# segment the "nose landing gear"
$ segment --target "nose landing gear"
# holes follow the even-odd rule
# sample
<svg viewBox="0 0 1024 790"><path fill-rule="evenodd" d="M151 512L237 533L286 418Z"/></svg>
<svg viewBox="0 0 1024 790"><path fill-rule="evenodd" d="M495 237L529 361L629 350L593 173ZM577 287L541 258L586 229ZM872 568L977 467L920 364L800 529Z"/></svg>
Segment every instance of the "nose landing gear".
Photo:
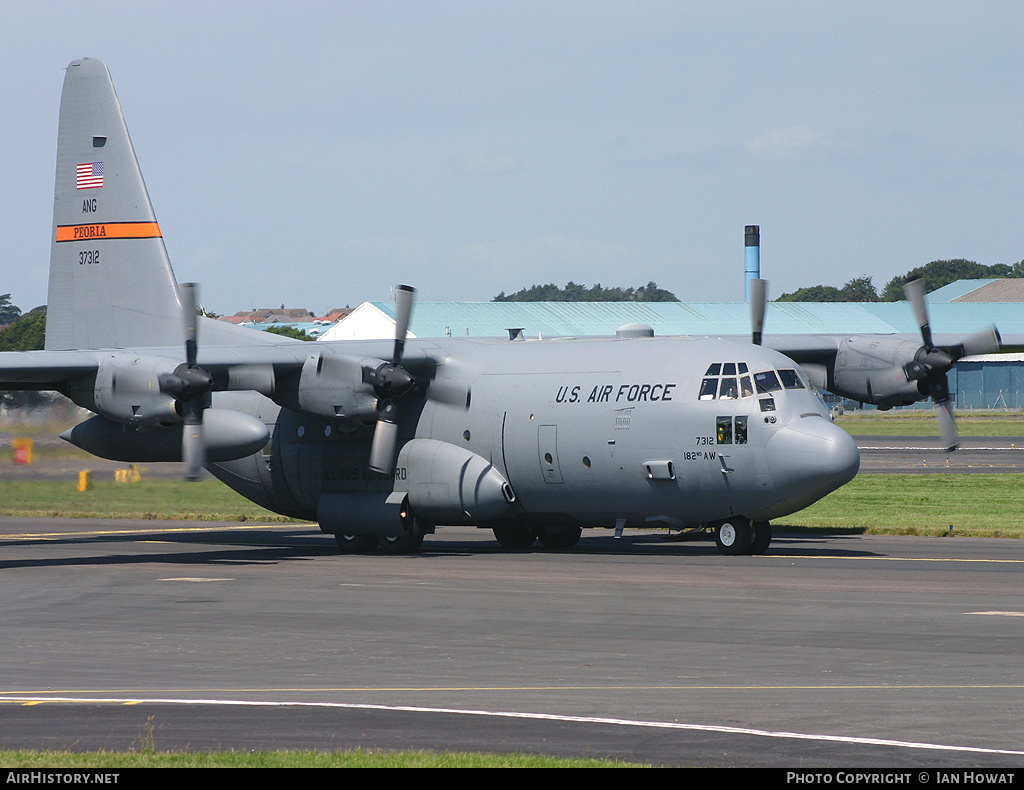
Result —
<svg viewBox="0 0 1024 790"><path fill-rule="evenodd" d="M727 555L762 554L766 551L770 544L772 536L771 526L769 522L750 522L747 518L738 517L720 522L715 529L715 541L717 546L722 553Z"/></svg>

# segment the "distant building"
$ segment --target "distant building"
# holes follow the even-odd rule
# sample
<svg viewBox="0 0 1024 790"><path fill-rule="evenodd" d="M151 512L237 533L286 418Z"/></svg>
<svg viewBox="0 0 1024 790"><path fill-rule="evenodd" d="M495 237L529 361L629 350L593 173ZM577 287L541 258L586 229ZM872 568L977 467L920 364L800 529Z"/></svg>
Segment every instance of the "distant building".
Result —
<svg viewBox="0 0 1024 790"><path fill-rule="evenodd" d="M347 306L343 308L335 308L329 311L326 315L321 318L316 320L332 324L345 318L356 309Z"/></svg>
<svg viewBox="0 0 1024 790"><path fill-rule="evenodd" d="M238 312L233 316L220 318L235 324L250 323L258 324L293 323L305 323L314 321L314 316L309 310L302 308L285 308L282 304L282 308L264 308L256 310Z"/></svg>
<svg viewBox="0 0 1024 790"><path fill-rule="evenodd" d="M934 302L946 301L959 303L966 302L997 303L1024 303L1024 278L1002 278L997 279L962 280L952 283L929 294L929 301Z"/></svg>

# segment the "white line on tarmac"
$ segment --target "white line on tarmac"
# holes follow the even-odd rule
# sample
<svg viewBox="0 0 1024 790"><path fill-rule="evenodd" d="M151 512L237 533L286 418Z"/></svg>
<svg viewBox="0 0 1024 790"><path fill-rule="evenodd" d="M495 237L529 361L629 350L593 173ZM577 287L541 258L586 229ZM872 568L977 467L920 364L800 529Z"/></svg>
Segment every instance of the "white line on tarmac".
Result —
<svg viewBox="0 0 1024 790"><path fill-rule="evenodd" d="M131 705L144 704L225 705L259 707L307 707L464 715L598 724L680 730L839 743L930 750L1024 756L1024 751L940 744L884 739L764 730L749 728L623 719L520 712L346 703L279 701L262 701L156 698L126 698L122 699L69 697L16 697L0 695L0 702L16 702L22 704L57 703L118 704Z"/></svg>

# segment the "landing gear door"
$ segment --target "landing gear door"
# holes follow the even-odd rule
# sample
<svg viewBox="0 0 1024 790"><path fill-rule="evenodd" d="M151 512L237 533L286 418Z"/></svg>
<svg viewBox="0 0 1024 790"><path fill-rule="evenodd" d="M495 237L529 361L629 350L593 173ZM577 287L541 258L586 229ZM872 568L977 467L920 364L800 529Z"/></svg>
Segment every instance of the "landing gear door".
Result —
<svg viewBox="0 0 1024 790"><path fill-rule="evenodd" d="M541 470L545 482L551 484L559 484L563 482L559 466L557 450L557 425L540 425L538 429L538 453Z"/></svg>

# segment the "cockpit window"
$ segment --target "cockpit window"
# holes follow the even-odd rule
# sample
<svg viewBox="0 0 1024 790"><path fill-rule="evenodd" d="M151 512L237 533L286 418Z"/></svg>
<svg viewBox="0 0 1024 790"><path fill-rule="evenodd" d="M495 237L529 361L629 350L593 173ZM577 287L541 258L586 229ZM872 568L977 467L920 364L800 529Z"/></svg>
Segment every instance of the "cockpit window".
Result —
<svg viewBox="0 0 1024 790"><path fill-rule="evenodd" d="M749 368L747 363L739 362L712 363L708 368L699 391L699 400L732 399L746 398L754 395L755 390L748 372Z"/></svg>
<svg viewBox="0 0 1024 790"><path fill-rule="evenodd" d="M770 370L763 372L754 374L754 379L756 387L758 393L768 393L780 390L782 386L774 370Z"/></svg>
<svg viewBox="0 0 1024 790"><path fill-rule="evenodd" d="M797 372L791 369L786 369L784 370L779 370L779 375L786 390L787 389L804 389L805 387Z"/></svg>

